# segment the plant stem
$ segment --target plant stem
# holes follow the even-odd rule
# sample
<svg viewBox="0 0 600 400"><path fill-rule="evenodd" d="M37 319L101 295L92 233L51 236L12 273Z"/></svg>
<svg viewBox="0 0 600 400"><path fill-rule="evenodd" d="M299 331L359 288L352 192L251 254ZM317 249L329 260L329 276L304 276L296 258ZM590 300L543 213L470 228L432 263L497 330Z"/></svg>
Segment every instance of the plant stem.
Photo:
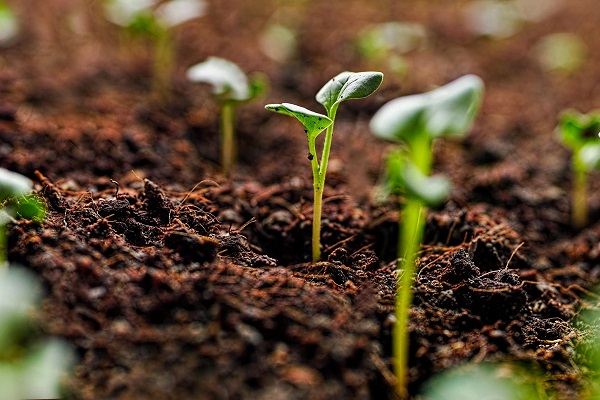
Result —
<svg viewBox="0 0 600 400"><path fill-rule="evenodd" d="M156 32L155 47L153 70L152 91L159 102L164 103L168 101L170 96L170 84L173 65L173 42L170 33L167 28L159 27Z"/></svg>
<svg viewBox="0 0 600 400"><path fill-rule="evenodd" d="M582 229L587 223L588 217L587 200L586 202L587 192L587 172L585 166L579 157L579 153L574 153L572 162L573 174L573 190L571 218L572 226L577 229Z"/></svg>
<svg viewBox="0 0 600 400"><path fill-rule="evenodd" d="M322 206L323 186L320 179L320 168L318 159L316 153L316 144L315 142L316 138L309 138L309 152L311 156L311 164L313 175L313 188L314 194L313 215L312 238L312 261L317 263L320 259L320 233L321 223L320 225Z"/></svg>
<svg viewBox="0 0 600 400"><path fill-rule="evenodd" d="M416 269L416 256L420 246L423 234L426 213L425 209L417 199L408 198L403 209L403 219L400 225L400 244L398 268L402 270L402 275L398 278L395 304L396 310L396 321L393 328L393 346L394 370L397 378L396 387L396 392L401 399L408 399L408 387L409 335L408 331L410 310L413 295L412 288L412 282Z"/></svg>
<svg viewBox="0 0 600 400"><path fill-rule="evenodd" d="M322 200L328 163L332 141L334 123L329 126L326 131L320 164L316 157L316 146L313 139L312 145L309 139L309 150L313 156L312 165L313 170L314 188L313 223L312 240L312 258L313 262L317 262L321 259L320 242L322 206ZM334 105L328 112L328 117L334 122L338 107Z"/></svg>
<svg viewBox="0 0 600 400"><path fill-rule="evenodd" d="M231 177L235 163L235 158L236 146L234 133L235 113L235 104L231 101L225 101L222 103L221 114L221 123L222 155L221 160L224 174L227 178Z"/></svg>
<svg viewBox="0 0 600 400"><path fill-rule="evenodd" d="M396 319L393 329L393 343L394 371L397 379L396 384L396 394L402 399L408 399L409 344L410 343L409 326L410 309L413 297L412 284L416 269L417 254L420 248L424 232L426 216L426 210L421 201L408 195L404 205L399 229L398 264L398 269L402 271L402 275L398 278L395 303L396 311ZM427 177L430 173L432 161L431 139L423 132L418 132L409 144L411 162Z"/></svg>

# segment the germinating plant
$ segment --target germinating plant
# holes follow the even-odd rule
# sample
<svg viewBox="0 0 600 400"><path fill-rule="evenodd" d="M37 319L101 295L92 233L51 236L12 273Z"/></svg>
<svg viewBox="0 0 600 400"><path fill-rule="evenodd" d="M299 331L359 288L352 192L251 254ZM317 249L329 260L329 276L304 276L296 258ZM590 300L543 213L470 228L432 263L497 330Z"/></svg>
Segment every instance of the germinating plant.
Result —
<svg viewBox="0 0 600 400"><path fill-rule="evenodd" d="M482 80L474 75L467 75L430 92L398 98L387 103L372 118L370 128L377 137L401 144L400 148L390 153L387 162L387 183L390 191L403 194L403 200L398 248L398 268L403 272L399 278L395 304L396 312L396 320L393 331L393 353L395 374L397 378L396 392L402 398L407 398L408 366L408 346L409 342L408 329L409 310L412 302L412 282L416 269L416 257L423 237L426 215L426 207L440 205L450 192L450 182L443 176L430 176L433 162L432 145L434 140L448 136L462 136L469 130L479 108L483 93L484 86Z"/></svg>
<svg viewBox="0 0 600 400"><path fill-rule="evenodd" d="M31 313L38 305L42 292L39 284L31 273L12 264L9 269L0 271L0 399L54 399L61 398L61 381L64 375L70 368L74 360L74 352L63 340L43 338L38 334L31 318Z"/></svg>
<svg viewBox="0 0 600 400"><path fill-rule="evenodd" d="M154 58L152 82L152 90L157 98L164 101L169 97L174 56L174 46L172 38L172 32L173 28L187 21L204 15L206 11L206 4L204 0L173 0L162 2L155 0L106 0L105 9L107 17L110 21L124 28L127 34L133 37L140 37L148 39L154 46Z"/></svg>
<svg viewBox="0 0 600 400"><path fill-rule="evenodd" d="M44 207L35 197L27 195L32 191L32 182L26 177L0 167L0 207L0 246L0 270L6 268L7 262L7 237L6 226L15 216L19 216L30 219L42 218L45 212Z"/></svg>
<svg viewBox="0 0 600 400"><path fill-rule="evenodd" d="M235 111L238 104L252 100L262 94L266 87L266 81L261 75L255 75L249 80L245 73L234 62L216 57L210 57L203 62L190 67L187 72L187 76L190 81L208 83L212 85L214 97L221 107L221 122L220 126L222 155L221 160L225 176L230 177L234 169L236 157L235 122Z"/></svg>
<svg viewBox="0 0 600 400"><path fill-rule="evenodd" d="M559 136L563 144L572 150L573 154L571 163L573 176L572 191L572 206L571 221L574 228L579 229L585 226L588 222L587 192L588 178L589 173L594 169L600 168L600 112L594 112L587 114L582 114L573 110L566 110L560 116L559 129Z"/></svg>
<svg viewBox="0 0 600 400"><path fill-rule="evenodd" d="M326 108L327 116L320 114L290 103L272 104L265 105L265 109L294 117L304 125L309 147L309 158L311 162L313 177L314 196L312 242L312 258L313 262L319 261L321 256L320 245L320 238L322 203L323 193L333 134L334 122L339 104L346 100L364 98L375 92L382 82L383 74L379 72L342 72L325 84L316 95L316 100ZM321 158L317 157L316 140L320 133L326 129Z"/></svg>

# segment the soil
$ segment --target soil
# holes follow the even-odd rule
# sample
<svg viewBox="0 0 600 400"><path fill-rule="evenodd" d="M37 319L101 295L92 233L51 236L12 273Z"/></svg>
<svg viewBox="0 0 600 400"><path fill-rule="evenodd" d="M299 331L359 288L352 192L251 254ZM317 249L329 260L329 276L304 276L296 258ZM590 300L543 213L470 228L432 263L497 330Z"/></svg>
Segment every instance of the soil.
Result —
<svg viewBox="0 0 600 400"><path fill-rule="evenodd" d="M590 224L582 230L569 228L570 155L557 140L554 130L558 113L569 106L586 112L599 105L600 59L600 9L594 0L563 1L556 12L541 22L524 24L513 36L499 40L475 37L461 21L467 1L410 2L341 0L323 2L211 1L208 15L176 29L177 58L172 98L161 105L150 94L151 51L139 41L125 51L116 28L103 21L96 2L49 0L45 9L32 0L18 0L13 6L30 19L16 41L0 52L0 166L26 175L36 182L36 192L48 205L48 218L42 223L20 220L10 226L9 259L37 273L48 291L37 320L45 332L66 339L78 352L78 363L66 383L69 396L80 399L379 399L392 398L391 343L396 275L395 266L399 211L398 199L375 196L385 152L391 147L368 134L368 119L383 103L398 96L424 91L467 73L478 73L486 83L485 102L472 132L463 140L436 142L436 170L450 177L455 188L448 202L429 213L411 312L410 394L417 397L426 381L438 372L469 362L517 360L539 371L545 392L553 398L577 398L586 377L574 349L581 337L575 318L600 276L600 182L595 172L590 179ZM367 99L344 103L339 110L323 209L323 261L311 264L312 183L305 139L297 122L264 111L262 104L287 101L319 110L313 96L323 83L340 71L380 69L386 74L381 90ZM261 100L238 107L239 163L234 177L225 179L219 169L218 111L206 86L185 83L185 68L213 55L233 60L247 71L262 71L270 78L270 92ZM367 25L392 20L420 22L428 29L427 45L406 55L408 75L396 75L383 63L363 58L355 50L353 37ZM547 72L536 59L535 46L544 34L572 31L584 39L589 51L584 65L574 74ZM297 55L284 62L273 61L260 52L257 36L270 22L290 22L298 29Z"/></svg>

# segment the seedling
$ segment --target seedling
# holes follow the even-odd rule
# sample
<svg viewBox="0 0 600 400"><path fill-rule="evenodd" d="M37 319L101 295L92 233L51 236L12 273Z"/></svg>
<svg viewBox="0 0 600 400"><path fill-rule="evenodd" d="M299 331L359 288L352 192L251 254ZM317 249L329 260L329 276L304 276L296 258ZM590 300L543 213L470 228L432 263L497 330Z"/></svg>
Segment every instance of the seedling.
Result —
<svg viewBox="0 0 600 400"><path fill-rule="evenodd" d="M7 262L7 238L6 225L17 215L28 219L42 218L44 214L44 206L34 197L26 195L31 192L32 186L32 182L27 178L17 173L0 168L0 204L4 207L0 209L0 269L6 268ZM16 199L15 205L5 206L12 199Z"/></svg>
<svg viewBox="0 0 600 400"><path fill-rule="evenodd" d="M72 350L64 341L56 339L46 339L37 337L35 328L31 318L31 312L39 303L42 291L39 284L30 272L12 265L8 270L0 271L0 399L56 399L61 397L60 384L64 374L71 366L74 360L74 355Z"/></svg>
<svg viewBox="0 0 600 400"><path fill-rule="evenodd" d="M403 399L407 397L408 346L409 342L408 329L409 308L412 302L412 282L416 269L416 256L421 244L425 225L426 207L438 205L444 201L450 190L450 183L446 178L439 176L430 176L433 161L432 144L435 139L448 136L462 136L470 129L479 107L482 98L484 84L478 76L467 75L430 92L398 98L387 103L372 118L370 128L375 135L383 139L402 144L402 148L391 153L387 161L387 181L390 191L404 193L404 201L401 217L398 250L398 268L403 271L398 282L396 298L396 320L393 331L393 352L395 373L397 378L396 392Z"/></svg>
<svg viewBox="0 0 600 400"><path fill-rule="evenodd" d="M203 0L172 0L160 3L157 7L158 0L107 0L106 9L107 18L112 22L124 28L129 35L147 38L154 44L154 53L152 91L159 100L164 101L169 97L173 67L174 53L172 35L173 28L187 21L205 15L206 5Z"/></svg>
<svg viewBox="0 0 600 400"><path fill-rule="evenodd" d="M0 47L11 43L15 39L19 32L19 22L15 14L12 10L4 1L0 1Z"/></svg>
<svg viewBox="0 0 600 400"><path fill-rule="evenodd" d="M572 204L571 221L574 228L579 229L585 226L588 222L587 192L588 178L589 173L594 169L600 168L600 111L587 114L582 114L573 110L567 110L562 113L560 117L559 128L559 136L564 145L573 151L572 164L573 181L572 186Z"/></svg>
<svg viewBox="0 0 600 400"><path fill-rule="evenodd" d="M313 178L314 196L312 240L312 258L313 262L319 261L321 256L320 245L320 240L322 201L328 162L331 147L335 117L340 103L346 100L364 98L375 92L382 82L383 74L379 72L360 72L356 73L347 71L339 74L326 83L319 91L316 96L316 100L326 108L327 116L313 112L307 109L288 103L266 105L265 109L295 117L304 125L309 145L309 159L311 163ZM317 158L316 141L319 134L326 129L321 158Z"/></svg>
<svg viewBox="0 0 600 400"><path fill-rule="evenodd" d="M236 158L236 143L234 131L235 121L235 110L238 104L254 99L264 92L267 85L266 80L260 75L253 76L250 81L242 70L233 62L217 57L210 57L205 61L190 67L187 72L188 79L193 82L204 82L212 85L215 98L221 108L221 123L220 128L222 141L221 145L222 155L221 160L224 173L226 177L230 177L233 172Z"/></svg>

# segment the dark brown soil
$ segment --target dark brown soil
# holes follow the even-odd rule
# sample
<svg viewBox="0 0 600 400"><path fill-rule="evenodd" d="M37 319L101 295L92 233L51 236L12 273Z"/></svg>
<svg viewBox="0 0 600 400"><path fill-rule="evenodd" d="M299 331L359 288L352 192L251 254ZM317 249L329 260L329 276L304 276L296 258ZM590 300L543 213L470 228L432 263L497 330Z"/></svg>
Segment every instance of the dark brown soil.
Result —
<svg viewBox="0 0 600 400"><path fill-rule="evenodd" d="M43 10L32 0L18 0L16 7L31 18L16 43L2 51L0 78L0 165L31 177L50 211L44 224L20 221L10 227L9 259L38 273L48 291L39 320L45 332L68 339L80 357L67 385L70 395L81 399L383 399L392 395L391 341L399 199L380 200L374 195L387 146L368 134L367 121L384 102L397 96L423 91L467 73L481 74L487 85L485 103L472 133L462 141L436 143L436 169L452 178L455 187L450 201L429 214L411 313L411 392L415 397L433 374L467 362L513 360L540 367L545 391L559 398L576 398L584 380L574 348L579 336L574 323L583 299L597 282L600 271L600 181L592 174L589 202L592 222L579 232L569 227L570 156L553 133L559 111L569 106L586 112L599 105L600 53L599 8L594 0L565 1L558 12L542 22L525 24L513 37L501 40L476 38L457 20L468 1L403 2L343 0L292 5L274 1L211 1L209 15L179 28L175 36L178 52L172 100L160 106L149 95L149 53L145 46L123 52L114 29L100 18L97 2L49 1ZM344 70L381 69L387 75L377 95L340 106L323 212L323 262L311 263L312 184L304 135L298 123L262 110L265 103L288 101L319 110L313 95L327 79ZM239 167L231 181L219 174L218 111L206 86L185 83L184 68L211 55L232 59L247 71L264 71L272 82L267 97L239 108ZM402 77L355 53L353 37L364 25L391 20L423 22L430 34L426 47L408 54L409 75ZM590 52L582 69L573 75L546 72L538 63L533 49L540 38L551 32L574 32L582 36ZM276 7L296 16L299 45L297 56L284 64L271 61L258 50L257 36L269 21L284 22ZM68 18L79 18L76 32Z"/></svg>

